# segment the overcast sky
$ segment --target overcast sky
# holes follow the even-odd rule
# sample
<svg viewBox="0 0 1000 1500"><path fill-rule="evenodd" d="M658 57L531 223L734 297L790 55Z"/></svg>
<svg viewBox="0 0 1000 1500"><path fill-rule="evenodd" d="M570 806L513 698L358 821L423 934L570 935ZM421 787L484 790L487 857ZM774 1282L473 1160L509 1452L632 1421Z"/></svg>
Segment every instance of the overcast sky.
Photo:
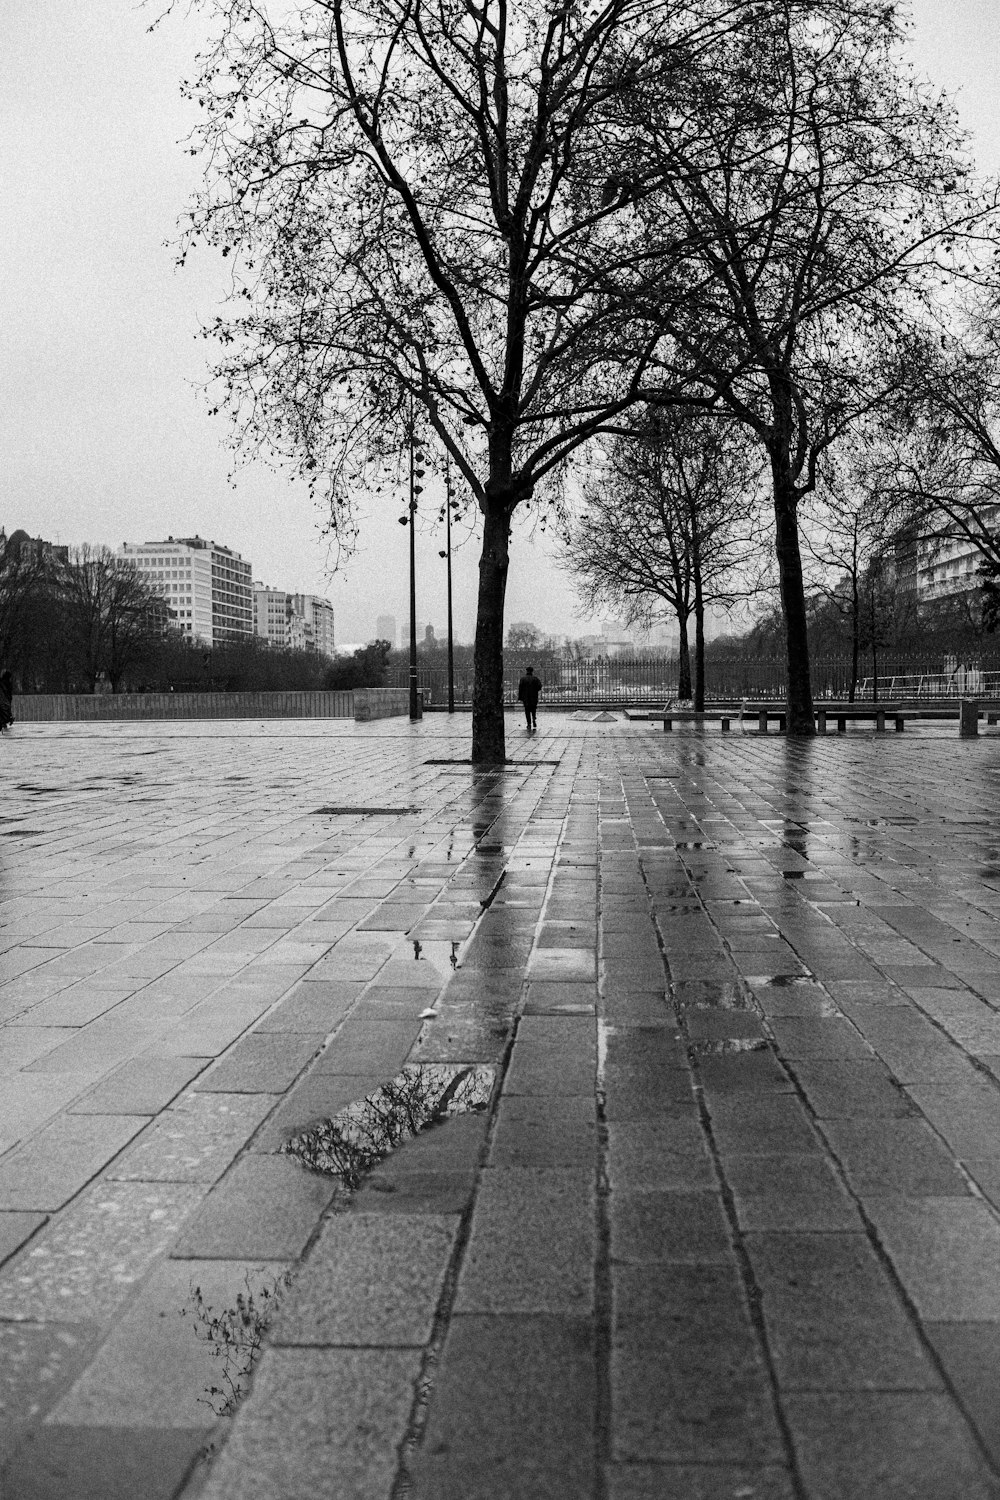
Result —
<svg viewBox="0 0 1000 1500"><path fill-rule="evenodd" d="M234 547L252 562L255 578L279 587L327 595L335 602L338 641L368 639L380 612L406 616L406 534L395 509L367 514L357 555L334 575L320 516L301 488L259 464L229 480L231 460L199 389L211 350L197 335L215 307L223 284L222 266L197 255L179 272L165 243L197 181L198 165L178 144L192 121L177 87L199 46L200 22L180 14L150 35L146 28L155 11L120 0L8 0L4 8L5 76L0 107L0 151L5 227L0 245L1 523L58 541L119 543L198 533ZM981 169L1000 174L997 80L1000 76L1000 0L913 0L914 53L919 68L957 96L963 123L974 133ZM516 532L508 590L507 620L531 619L551 633L578 634L595 627L577 616L573 593L551 564L543 538ZM418 618L444 628L443 540L429 533L418 538ZM474 631L477 541L456 552L456 634L470 640Z"/></svg>

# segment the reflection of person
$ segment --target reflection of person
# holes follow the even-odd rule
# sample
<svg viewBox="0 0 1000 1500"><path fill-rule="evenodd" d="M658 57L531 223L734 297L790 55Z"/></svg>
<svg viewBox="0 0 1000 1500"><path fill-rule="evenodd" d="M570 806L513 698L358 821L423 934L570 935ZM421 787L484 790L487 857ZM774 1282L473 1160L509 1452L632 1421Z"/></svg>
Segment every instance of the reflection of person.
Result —
<svg viewBox="0 0 1000 1500"><path fill-rule="evenodd" d="M13 687L11 675L7 669L0 673L0 732L6 730L13 722L12 705Z"/></svg>
<svg viewBox="0 0 1000 1500"><path fill-rule="evenodd" d="M524 707L527 730L537 728L536 717L538 699L541 689L540 680L534 675L533 667L529 665L526 669L525 674L519 679L518 698Z"/></svg>

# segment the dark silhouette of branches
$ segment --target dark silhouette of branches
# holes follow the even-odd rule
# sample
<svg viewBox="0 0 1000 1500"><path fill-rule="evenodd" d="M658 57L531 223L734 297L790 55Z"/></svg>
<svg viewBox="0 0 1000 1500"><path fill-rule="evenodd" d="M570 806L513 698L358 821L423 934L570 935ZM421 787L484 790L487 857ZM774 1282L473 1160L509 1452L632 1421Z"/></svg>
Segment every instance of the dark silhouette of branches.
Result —
<svg viewBox="0 0 1000 1500"><path fill-rule="evenodd" d="M584 508L569 529L562 559L589 614L608 609L630 624L648 624L665 610L676 620L679 631L679 697L704 708L704 616L711 604L731 605L759 591L764 553L758 527L760 464L738 425L694 410L652 410L637 420L633 434L608 444L601 464L592 470L583 486ZM692 618L695 626L695 668L692 680L688 626Z"/></svg>
<svg viewBox="0 0 1000 1500"><path fill-rule="evenodd" d="M90 690L94 691L100 678L105 677L112 691L118 691L123 675L147 656L168 627L166 604L130 560L116 556L107 548L84 545L71 553L68 561L58 572L58 593L68 648Z"/></svg>
<svg viewBox="0 0 1000 1500"><path fill-rule="evenodd" d="M870 0L802 6L789 0L760 10L756 22L703 53L684 93L644 73L621 116L622 157L640 177L658 176L662 191L644 203L651 303L659 296L658 265L673 249L688 261L691 295L681 302L666 289L658 351L669 384L681 364L762 444L770 470L780 591L785 625L790 732L814 733L798 509L815 485L826 452L885 398L897 352L916 326L939 310L941 290L957 279L987 276L996 224L994 193L977 191L951 105L914 79L899 58L903 31L892 7Z"/></svg>
<svg viewBox="0 0 1000 1500"><path fill-rule="evenodd" d="M913 337L903 352L892 414L882 445L880 481L887 500L895 506L895 526L910 536L922 563L929 568L955 544L979 559L980 611L985 629L997 628L1000 572L1000 336L997 331L995 299L972 304L955 332L934 337L927 334Z"/></svg>
<svg viewBox="0 0 1000 1500"><path fill-rule="evenodd" d="M658 192L666 158L644 184L608 170L608 132L614 128L612 100L625 89L690 96L691 63L739 26L755 27L769 0L604 0L597 5L407 0L306 0L298 7L211 0L219 35L187 89L204 111L198 143L207 161L206 190L194 205L183 253L202 240L234 261L233 310L211 330L221 345L218 404L234 417L234 444L245 453L268 451L306 476L329 504L332 528L349 537L353 496L399 485L404 450L416 440L450 463L481 515L483 534L477 619L472 759L504 759L502 642L511 517L518 508L557 498L564 467L580 445L616 426L650 379L664 301L682 302L690 292L688 270L665 243L655 250L656 304L636 298L649 273L649 256L635 236L636 204ZM687 371L659 362L655 384L661 402L686 391Z"/></svg>

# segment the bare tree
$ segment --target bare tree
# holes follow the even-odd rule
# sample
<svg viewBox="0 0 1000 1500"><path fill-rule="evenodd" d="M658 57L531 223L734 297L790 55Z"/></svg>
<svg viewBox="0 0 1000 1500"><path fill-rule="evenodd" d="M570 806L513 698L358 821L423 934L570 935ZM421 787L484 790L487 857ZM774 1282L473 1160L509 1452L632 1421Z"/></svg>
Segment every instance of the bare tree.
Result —
<svg viewBox="0 0 1000 1500"><path fill-rule="evenodd" d="M349 536L351 495L398 481L403 449L432 435L464 481L484 525L477 614L472 759L504 759L502 641L510 524L514 511L558 493L559 478L575 448L614 426L650 381L664 296L687 297L688 274L674 287L667 246L657 252L657 301L636 299L649 267L622 226L659 186L662 162L641 187L609 180L606 145L614 96L624 88L690 95L691 59L742 24L754 29L772 0L598 0L598 4L453 0L304 0L292 8L273 0L200 0L219 24L218 37L187 90L204 111L200 142L208 163L205 191L193 207L186 249L201 239L233 258L235 310L214 328L225 349L216 371L239 449L267 450L309 477L324 492L336 533ZM686 372L660 364L654 386L661 401L683 392Z"/></svg>
<svg viewBox="0 0 1000 1500"><path fill-rule="evenodd" d="M167 610L163 601L130 560L118 557L107 548L84 545L71 554L68 564L60 571L59 588L67 645L75 657L80 673L93 693L102 674L116 693L124 674L138 664L167 627Z"/></svg>
<svg viewBox="0 0 1000 1500"><path fill-rule="evenodd" d="M679 627L679 698L694 698L695 709L704 709L704 618L707 605L730 605L757 592L750 564L757 561L756 578L760 580L762 551L756 525L760 469L738 424L686 409L652 410L637 420L632 436L615 439L608 447L603 462L583 484L585 508L569 528L562 563L574 579L584 605L591 613L607 607L631 624L647 624L665 608ZM695 626L695 666L692 678L688 627L692 618Z"/></svg>
<svg viewBox="0 0 1000 1500"><path fill-rule="evenodd" d="M18 682L22 690L30 685L34 666L50 645L49 636L57 625L55 598L59 554L51 545L40 539L32 539L22 530L15 530L9 537L0 530L0 661Z"/></svg>
<svg viewBox="0 0 1000 1500"><path fill-rule="evenodd" d="M866 434L860 428L830 456L818 483L804 537L813 587L848 626L851 654L850 702L855 699L862 649L869 644L874 657L880 644L885 644L896 614L900 569L908 550L905 535L900 533L896 507L885 491L883 434L885 413L880 415Z"/></svg>
<svg viewBox="0 0 1000 1500"><path fill-rule="evenodd" d="M901 65L902 23L883 0L836 0L805 6L786 0L759 11L756 23L705 49L684 90L645 71L620 117L622 170L635 185L655 177L662 191L638 204L650 263L648 297L659 298L658 268L669 253L687 258L691 295L679 301L671 284L663 297L661 357L672 347L665 375L684 365L763 444L770 470L779 583L785 624L789 732L811 735L814 726L799 526L799 504L813 490L825 452L884 397L888 362L918 320L929 316L950 278L978 275L979 246L991 250L994 198L974 191L953 110Z"/></svg>

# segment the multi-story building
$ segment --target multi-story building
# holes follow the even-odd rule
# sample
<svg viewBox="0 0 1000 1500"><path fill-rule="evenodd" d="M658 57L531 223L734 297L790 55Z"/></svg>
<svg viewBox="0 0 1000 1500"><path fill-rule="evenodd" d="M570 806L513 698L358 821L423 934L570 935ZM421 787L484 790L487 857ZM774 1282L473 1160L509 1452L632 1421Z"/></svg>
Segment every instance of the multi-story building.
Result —
<svg viewBox="0 0 1000 1500"><path fill-rule="evenodd" d="M929 601L970 592L980 587L984 557L969 539L958 537L940 538L921 537L916 541L914 579L918 600ZM983 507L979 518L985 531L1000 531L1000 503Z"/></svg>
<svg viewBox="0 0 1000 1500"><path fill-rule="evenodd" d="M376 639L388 641L395 648L397 637L397 622L395 616L390 614L382 614L377 617L376 628Z"/></svg>
<svg viewBox="0 0 1000 1500"><path fill-rule="evenodd" d="M295 595L296 607L298 611L311 628L312 636L312 647L320 653L331 658L336 655L334 624L334 610L330 601L320 596L308 595Z"/></svg>
<svg viewBox="0 0 1000 1500"><path fill-rule="evenodd" d="M245 639L253 634L253 594L251 565L232 549L196 536L192 538L168 538L164 542L124 543L118 555L129 559L165 600L171 619L185 635L211 645Z"/></svg>
<svg viewBox="0 0 1000 1500"><path fill-rule="evenodd" d="M335 654L333 607L329 601L318 596L291 593L257 584L254 588L254 612L256 633L275 647L287 649L314 650L332 658Z"/></svg>
<svg viewBox="0 0 1000 1500"><path fill-rule="evenodd" d="M276 647L287 648L290 644L290 625L292 616L291 597L287 592L255 583L254 588L254 617L256 634Z"/></svg>

